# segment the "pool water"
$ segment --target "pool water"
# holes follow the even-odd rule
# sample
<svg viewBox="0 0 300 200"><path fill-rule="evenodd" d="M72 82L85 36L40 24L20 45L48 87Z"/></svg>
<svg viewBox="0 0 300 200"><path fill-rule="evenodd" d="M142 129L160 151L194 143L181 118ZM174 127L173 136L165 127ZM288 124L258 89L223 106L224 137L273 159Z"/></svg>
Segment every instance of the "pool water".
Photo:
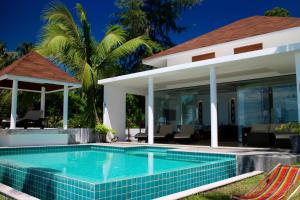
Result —
<svg viewBox="0 0 300 200"><path fill-rule="evenodd" d="M183 152L175 149L146 146L132 147L115 147L92 145L70 145L68 146L36 147L4 148L0 148L0 182L18 190L26 193L43 200L53 199L60 200L78 199L79 200L110 200L117 199L148 200L153 199L229 178L236 175L236 159L235 155L222 154L216 154L197 152Z"/></svg>
<svg viewBox="0 0 300 200"><path fill-rule="evenodd" d="M86 150L78 151L78 150L62 152L34 153L21 154L3 155L0 156L0 161L29 168L40 168L47 171L51 171L56 174L94 183L99 183L135 177L155 174L172 170L182 169L189 167L198 166L200 162L194 162L170 159L167 158L166 149L150 149L130 150L122 152L110 152L98 150L94 150Z"/></svg>

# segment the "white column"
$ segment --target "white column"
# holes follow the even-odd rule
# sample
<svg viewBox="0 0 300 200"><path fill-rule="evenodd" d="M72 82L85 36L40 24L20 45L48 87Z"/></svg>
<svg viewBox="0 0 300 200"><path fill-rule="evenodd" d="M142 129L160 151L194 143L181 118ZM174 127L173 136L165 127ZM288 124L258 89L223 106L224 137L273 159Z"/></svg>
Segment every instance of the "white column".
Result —
<svg viewBox="0 0 300 200"><path fill-rule="evenodd" d="M149 96L145 95L145 129L147 129L148 125L148 97Z"/></svg>
<svg viewBox="0 0 300 200"><path fill-rule="evenodd" d="M148 81L148 102L147 100L148 106L148 144L153 144L154 142L154 109L153 111L154 105L154 93L153 82L153 78L149 78Z"/></svg>
<svg viewBox="0 0 300 200"><path fill-rule="evenodd" d="M43 113L42 117L44 118L45 116L45 96L46 92L45 94L46 90L45 87L42 87L41 90L41 99L40 106L40 110L44 112Z"/></svg>
<svg viewBox="0 0 300 200"><path fill-rule="evenodd" d="M217 110L217 91L216 74L215 67L211 67L210 70L210 93L211 111L211 147L218 147L218 129Z"/></svg>
<svg viewBox="0 0 300 200"><path fill-rule="evenodd" d="M68 127L68 96L69 90L67 85L64 85L64 95L63 110L63 129L67 129Z"/></svg>
<svg viewBox="0 0 300 200"><path fill-rule="evenodd" d="M300 122L300 53L296 53L295 56L295 63L296 73L296 77L297 93L297 100L298 116L298 122Z"/></svg>
<svg viewBox="0 0 300 200"><path fill-rule="evenodd" d="M11 105L11 116L10 125L10 129L15 129L16 127L17 110L17 104L18 88L18 80L13 80L12 94Z"/></svg>

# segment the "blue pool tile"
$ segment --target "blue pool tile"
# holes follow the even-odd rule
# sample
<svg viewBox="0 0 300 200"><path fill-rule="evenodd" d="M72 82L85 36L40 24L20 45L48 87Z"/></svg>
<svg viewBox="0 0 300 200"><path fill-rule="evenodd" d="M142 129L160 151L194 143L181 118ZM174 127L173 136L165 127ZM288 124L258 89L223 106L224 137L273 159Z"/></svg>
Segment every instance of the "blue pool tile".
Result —
<svg viewBox="0 0 300 200"><path fill-rule="evenodd" d="M199 166L187 169L184 169L147 176L132 178L130 179L99 184L94 184L56 175L39 170L30 170L17 166L13 166L6 163L0 163L0 181L20 190L26 190L30 194L42 199L47 199L50 195L57 199L81 199L85 200L108 199L151 199L210 183L228 178L236 175L236 159L234 155L185 152L178 152L173 150L169 151L164 149L135 147L131 148L115 148L86 145L87 146L55 147L20 148L0 149L0 155L15 154L23 154L37 152L45 152L78 151L83 151L91 149L95 150L112 152L139 151L163 151L168 159L191 160L198 162L206 162L206 165L199 164Z"/></svg>

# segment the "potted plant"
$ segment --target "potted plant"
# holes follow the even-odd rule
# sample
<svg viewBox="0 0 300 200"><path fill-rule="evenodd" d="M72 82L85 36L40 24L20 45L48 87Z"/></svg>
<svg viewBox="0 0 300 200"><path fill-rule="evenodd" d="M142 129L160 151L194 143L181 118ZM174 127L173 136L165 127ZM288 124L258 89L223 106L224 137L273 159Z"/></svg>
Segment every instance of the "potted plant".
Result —
<svg viewBox="0 0 300 200"><path fill-rule="evenodd" d="M133 125L134 124L131 119L131 118L128 117L126 120L127 128L128 129L127 142L131 142L131 138L130 129Z"/></svg>
<svg viewBox="0 0 300 200"><path fill-rule="evenodd" d="M99 124L96 124L95 129L95 133L98 134L100 142L111 142L114 137L113 134L117 133L116 132L114 129L108 127L101 123L97 123Z"/></svg>
<svg viewBox="0 0 300 200"><path fill-rule="evenodd" d="M300 152L300 124L295 122L291 122L286 124L282 124L275 130L282 132L294 133L294 135L290 136L290 140L292 148L292 152L295 153L299 154Z"/></svg>

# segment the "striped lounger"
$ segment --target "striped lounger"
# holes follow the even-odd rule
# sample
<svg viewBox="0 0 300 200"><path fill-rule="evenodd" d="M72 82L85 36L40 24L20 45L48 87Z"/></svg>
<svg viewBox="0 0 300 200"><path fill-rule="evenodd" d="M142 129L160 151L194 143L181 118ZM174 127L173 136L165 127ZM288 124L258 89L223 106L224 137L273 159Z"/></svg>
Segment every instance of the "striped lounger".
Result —
<svg viewBox="0 0 300 200"><path fill-rule="evenodd" d="M266 200L266 199L270 200L291 199L298 191L300 187L299 185L300 177L300 168L295 166L290 166L279 164L268 174L264 180L259 183L256 187L245 195L237 196L233 196L233 199L242 200Z"/></svg>

